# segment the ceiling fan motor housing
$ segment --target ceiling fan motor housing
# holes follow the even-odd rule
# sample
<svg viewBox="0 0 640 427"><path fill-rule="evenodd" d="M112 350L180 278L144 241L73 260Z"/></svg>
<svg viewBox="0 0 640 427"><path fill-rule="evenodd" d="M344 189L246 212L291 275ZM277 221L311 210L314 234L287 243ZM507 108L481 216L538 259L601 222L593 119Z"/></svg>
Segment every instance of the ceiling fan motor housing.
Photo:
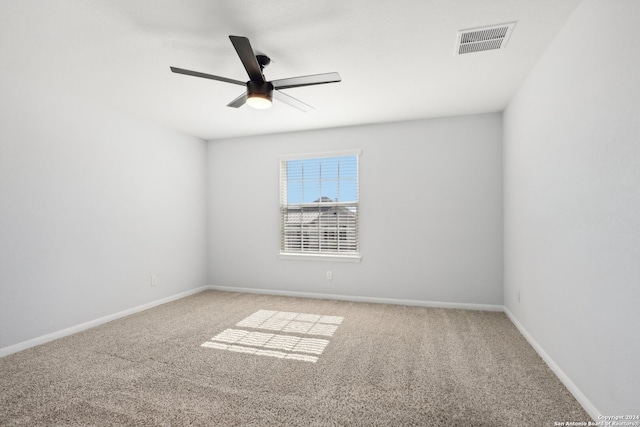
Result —
<svg viewBox="0 0 640 427"><path fill-rule="evenodd" d="M249 81L247 83L247 98L258 97L263 98L271 101L274 88L273 84L269 82Z"/></svg>

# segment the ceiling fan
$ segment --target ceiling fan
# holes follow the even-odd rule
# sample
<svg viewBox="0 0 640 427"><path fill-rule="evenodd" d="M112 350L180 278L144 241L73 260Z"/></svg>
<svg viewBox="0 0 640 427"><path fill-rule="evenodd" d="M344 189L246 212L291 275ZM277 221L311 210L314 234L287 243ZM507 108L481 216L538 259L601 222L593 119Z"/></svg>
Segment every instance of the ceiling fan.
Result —
<svg viewBox="0 0 640 427"><path fill-rule="evenodd" d="M243 86L246 86L246 91L228 104L228 107L238 108L246 103L252 107L262 109L270 107L274 98L298 109L306 112L313 107L280 91L280 90L304 86L341 82L341 76L335 72L287 78L270 81L266 81L262 69L272 61L268 56L254 53L248 38L230 35L229 37L242 63L248 74L250 80L246 82L209 74L174 67L170 67L172 72L182 74L225 82Z"/></svg>

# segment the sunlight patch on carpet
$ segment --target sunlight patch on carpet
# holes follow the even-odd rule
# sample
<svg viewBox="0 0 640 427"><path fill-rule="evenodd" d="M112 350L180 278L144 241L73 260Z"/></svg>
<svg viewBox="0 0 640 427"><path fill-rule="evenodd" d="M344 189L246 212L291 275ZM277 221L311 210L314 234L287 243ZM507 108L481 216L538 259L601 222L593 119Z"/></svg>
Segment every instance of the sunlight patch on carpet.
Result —
<svg viewBox="0 0 640 427"><path fill-rule="evenodd" d="M328 339L300 337L289 335L251 331L240 329L226 329L201 345L202 347L285 359L305 361L315 363L329 343ZM260 310L237 323L236 327L250 328L306 335L317 335L331 337L345 318L338 316L329 316L313 314L267 310Z"/></svg>

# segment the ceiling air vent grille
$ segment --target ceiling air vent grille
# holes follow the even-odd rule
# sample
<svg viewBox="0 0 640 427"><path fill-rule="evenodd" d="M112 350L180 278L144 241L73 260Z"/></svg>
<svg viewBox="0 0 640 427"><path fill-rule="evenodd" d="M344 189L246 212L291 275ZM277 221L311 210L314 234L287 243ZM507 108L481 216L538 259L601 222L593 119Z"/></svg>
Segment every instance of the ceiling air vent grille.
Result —
<svg viewBox="0 0 640 427"><path fill-rule="evenodd" d="M504 49L515 25L515 21L511 23L503 24L465 30L460 30L458 34L455 53L458 55L489 50Z"/></svg>

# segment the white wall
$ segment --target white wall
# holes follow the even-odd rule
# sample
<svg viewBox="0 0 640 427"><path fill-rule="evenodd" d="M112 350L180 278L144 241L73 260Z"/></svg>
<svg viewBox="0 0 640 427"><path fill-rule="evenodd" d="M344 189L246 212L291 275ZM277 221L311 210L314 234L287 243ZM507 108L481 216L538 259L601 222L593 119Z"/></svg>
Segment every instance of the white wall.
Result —
<svg viewBox="0 0 640 427"><path fill-rule="evenodd" d="M479 304L502 304L502 121L501 113L461 117L212 141L208 147L209 187L209 277L211 285L364 297ZM360 163L360 230L362 259L360 263L346 263L288 260L279 259L279 155L362 148ZM333 281L326 280L325 270L333 270Z"/></svg>
<svg viewBox="0 0 640 427"><path fill-rule="evenodd" d="M595 409L604 415L637 414L640 408L640 88L637 75L640 69L639 28L640 4L637 0L584 0L510 103L504 115L505 279L505 304L508 309L584 395Z"/></svg>
<svg viewBox="0 0 640 427"><path fill-rule="evenodd" d="M201 286L206 285L206 147L203 141L158 128L152 125L3 74L0 80L0 243L0 349ZM157 275L158 287L150 287L151 275Z"/></svg>

